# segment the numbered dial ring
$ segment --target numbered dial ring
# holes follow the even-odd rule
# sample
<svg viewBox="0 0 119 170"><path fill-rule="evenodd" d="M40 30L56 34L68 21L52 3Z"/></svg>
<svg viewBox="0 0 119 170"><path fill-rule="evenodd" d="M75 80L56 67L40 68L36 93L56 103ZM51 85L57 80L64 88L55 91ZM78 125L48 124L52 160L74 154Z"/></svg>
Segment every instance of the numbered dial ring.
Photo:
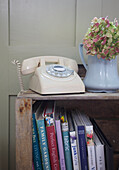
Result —
<svg viewBox="0 0 119 170"><path fill-rule="evenodd" d="M74 70L72 70L64 66L58 65L50 65L46 67L46 72L51 75L55 77L64 78L62 77L66 78L64 77L68 77L73 74L74 74Z"/></svg>

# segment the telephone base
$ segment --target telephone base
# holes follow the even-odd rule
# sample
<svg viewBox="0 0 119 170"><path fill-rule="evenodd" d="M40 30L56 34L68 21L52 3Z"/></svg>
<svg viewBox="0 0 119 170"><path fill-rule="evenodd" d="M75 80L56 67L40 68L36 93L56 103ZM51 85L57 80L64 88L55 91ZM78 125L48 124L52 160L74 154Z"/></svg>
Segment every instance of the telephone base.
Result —
<svg viewBox="0 0 119 170"><path fill-rule="evenodd" d="M85 91L85 87L83 82L76 72L74 70L74 74L69 76L69 77L62 78L54 77L50 75L46 72L46 67L40 67L36 69L35 73L32 77L30 81L30 83L29 88L34 91L41 94L45 95L52 94L65 94L80 93L84 93Z"/></svg>

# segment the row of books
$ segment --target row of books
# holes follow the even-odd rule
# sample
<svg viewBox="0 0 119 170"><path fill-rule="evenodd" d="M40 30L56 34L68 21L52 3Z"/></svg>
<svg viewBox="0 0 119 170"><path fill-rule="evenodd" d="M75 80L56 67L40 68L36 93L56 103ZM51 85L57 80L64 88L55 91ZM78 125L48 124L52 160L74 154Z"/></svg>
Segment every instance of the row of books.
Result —
<svg viewBox="0 0 119 170"><path fill-rule="evenodd" d="M37 101L33 106L33 112L32 116L33 126L32 146L33 150L33 169L38 170L69 170L113 170L113 152L112 147L96 123L94 119L88 117L86 114L80 113L79 109L68 110L63 107L58 107L54 101L47 101L41 102Z"/></svg>

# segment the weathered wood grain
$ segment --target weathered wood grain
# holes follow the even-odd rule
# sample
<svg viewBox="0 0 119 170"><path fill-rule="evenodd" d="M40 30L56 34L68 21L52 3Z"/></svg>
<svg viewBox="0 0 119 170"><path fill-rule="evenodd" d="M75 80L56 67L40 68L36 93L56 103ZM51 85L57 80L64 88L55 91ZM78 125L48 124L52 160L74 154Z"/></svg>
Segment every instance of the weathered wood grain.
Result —
<svg viewBox="0 0 119 170"><path fill-rule="evenodd" d="M107 138L113 147L113 150L117 152L119 152L119 119L114 119L116 120L96 120L97 123Z"/></svg>
<svg viewBox="0 0 119 170"><path fill-rule="evenodd" d="M30 90L27 90L29 91L25 91L24 93L19 93L18 95L19 99L20 97L23 98L23 97L26 98L32 98L34 100L76 100L74 101L79 100L119 100L119 92L113 93L92 93L86 92L82 94L83 93L77 94L64 94L48 95L41 95Z"/></svg>
<svg viewBox="0 0 119 170"><path fill-rule="evenodd" d="M119 154L114 154L114 158L113 156L114 160L114 170L118 170L119 168Z"/></svg>
<svg viewBox="0 0 119 170"><path fill-rule="evenodd" d="M112 101L104 100L99 101L101 100L76 100L70 101L70 100L68 101L57 101L57 103L64 106L68 108L78 108L81 112L85 113L94 118L109 119L115 118L119 118L119 101L117 100L110 100Z"/></svg>
<svg viewBox="0 0 119 170"><path fill-rule="evenodd" d="M32 169L32 101L31 99L27 99L21 98L23 99L17 99L16 102L16 170L21 170Z"/></svg>
<svg viewBox="0 0 119 170"><path fill-rule="evenodd" d="M111 99L116 95L112 93L113 97L111 97L110 94L105 94L109 97L110 96L110 100L106 100L102 99L101 100L95 96L96 100L92 99L90 101L88 97L87 100L84 100L78 96L73 96L72 100L72 95L67 95L63 96L63 95L58 96L56 95L52 97L51 95L49 96L42 96L38 94L36 94L30 91L26 93L21 95L21 93L17 99L16 106L16 168L19 169L24 169L29 166L29 170L31 166L32 168L32 137L31 110L31 106L32 100L36 99L37 100L56 100L58 105L62 105L70 109L71 108L79 108L81 112L83 112L94 118L101 129L113 147L114 152L119 153L119 131L118 133L119 125L119 116L118 112L119 108L119 100L115 100ZM118 167L118 163L117 159L119 159L118 154L114 154L114 170ZM93 94L93 98L94 96L96 94ZM28 97L24 98L22 98L26 96ZM32 95L33 93L34 97Z"/></svg>

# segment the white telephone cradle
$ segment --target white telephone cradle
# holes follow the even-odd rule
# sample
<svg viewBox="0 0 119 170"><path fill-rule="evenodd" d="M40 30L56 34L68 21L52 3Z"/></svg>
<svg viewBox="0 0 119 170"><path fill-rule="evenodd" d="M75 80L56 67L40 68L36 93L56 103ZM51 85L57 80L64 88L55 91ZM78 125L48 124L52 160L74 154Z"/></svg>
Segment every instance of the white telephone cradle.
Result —
<svg viewBox="0 0 119 170"><path fill-rule="evenodd" d="M53 67L55 65L51 65L49 66L44 66L37 68L35 72L30 81L29 88L34 91L41 94L58 94L75 93L84 93L85 91L85 87L81 79L74 70L71 70L65 67L64 68L71 71L72 72L68 75L64 74L66 75L64 77L60 75L60 76L57 74L53 72L54 73L48 73L48 71L47 71L49 67ZM62 72L64 72L63 70Z"/></svg>
<svg viewBox="0 0 119 170"><path fill-rule="evenodd" d="M22 65L19 64L18 61L14 63L17 65L19 81L20 83L21 91L24 91L21 77L21 73L24 75L26 75L34 72L34 75L31 77L29 85L29 88L34 91L41 94L56 94L75 93L84 93L85 91L85 87L83 82L76 72L78 72L78 68L77 64L75 60L63 57L57 56L38 56L40 57L35 57L27 59L23 61ZM46 65L46 63L55 63L52 65Z"/></svg>

